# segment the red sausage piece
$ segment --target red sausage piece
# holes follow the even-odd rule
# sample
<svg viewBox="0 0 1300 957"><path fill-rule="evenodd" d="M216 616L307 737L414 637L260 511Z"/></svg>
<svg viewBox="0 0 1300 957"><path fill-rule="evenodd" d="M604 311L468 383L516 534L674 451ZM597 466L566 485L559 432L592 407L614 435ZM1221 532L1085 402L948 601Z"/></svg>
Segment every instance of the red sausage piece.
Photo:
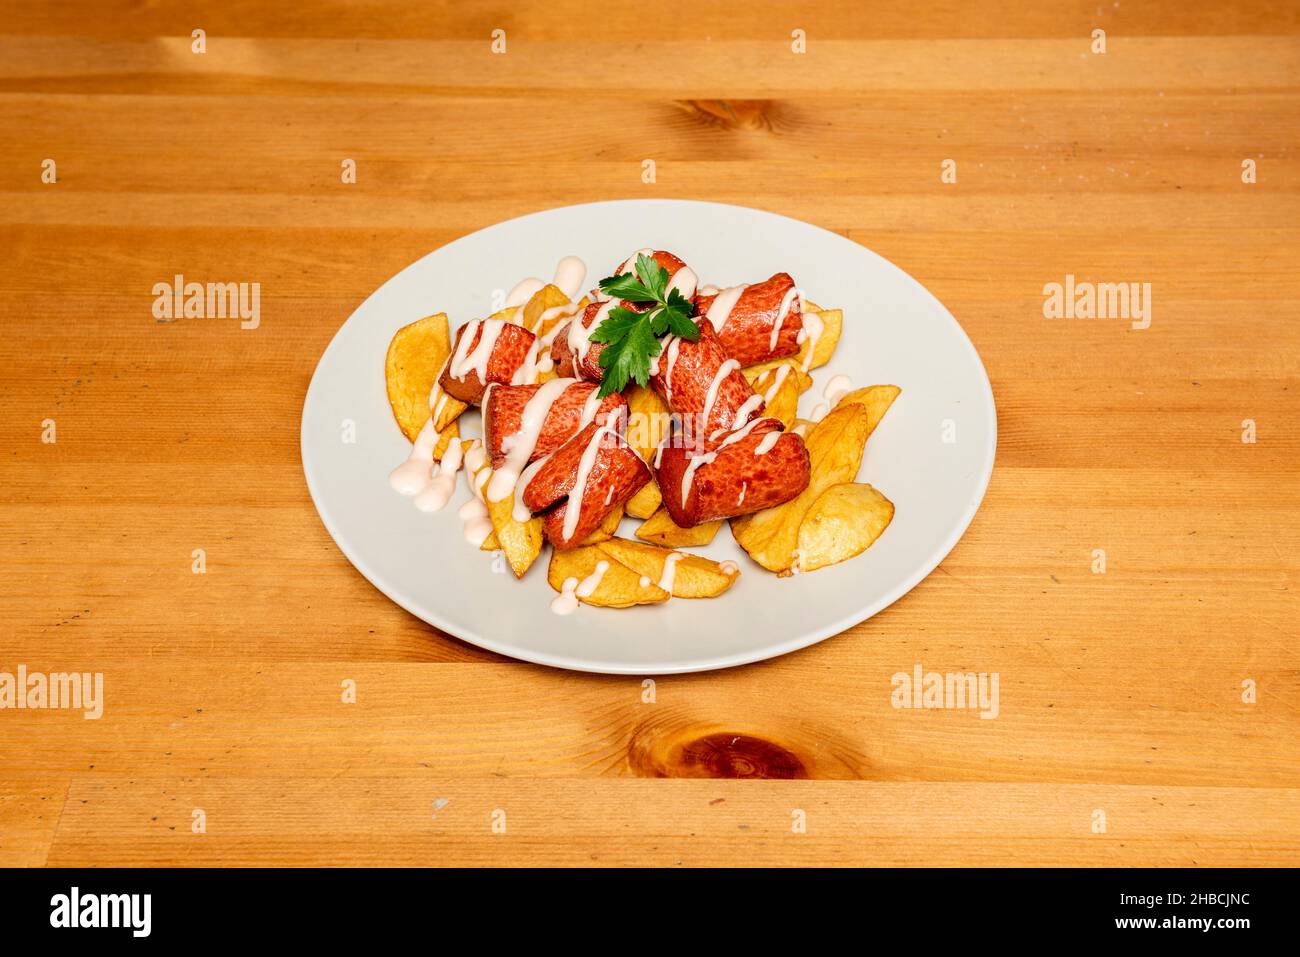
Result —
<svg viewBox="0 0 1300 957"><path fill-rule="evenodd" d="M503 320L486 319L469 322L458 329L453 345L451 357L439 380L444 392L461 401L476 405L481 401L484 391L489 383L508 384L516 372L524 363L535 340L535 336L522 327ZM494 337L484 366L485 376L479 376L476 352L485 334ZM471 336L468 345L462 350L463 340L466 335Z"/></svg>
<svg viewBox="0 0 1300 957"><path fill-rule="evenodd" d="M800 349L799 336L802 329L802 302L788 273L779 273L763 282L748 286L742 291L722 323L718 335L727 354L746 367L777 358L796 355ZM697 316L706 316L718 297L714 295L699 295L695 300ZM709 320L717 327L722 316L716 315ZM776 330L775 343L771 336Z"/></svg>
<svg viewBox="0 0 1300 957"><path fill-rule="evenodd" d="M781 422L775 419L762 419L751 429L732 434L712 445L709 451L675 446L671 437L666 439L655 471L664 502L674 522L684 528L705 522L747 514L784 503L796 497L807 487L810 479L810 460L802 439L798 434L781 432ZM683 482L693 459L703 456L703 461L694 470L687 483L686 502L682 501ZM742 433L743 437L733 441L727 441Z"/></svg>
<svg viewBox="0 0 1300 957"><path fill-rule="evenodd" d="M496 385L486 394L483 410L485 448L493 467L499 467L505 460L507 439L520 431L525 407L542 386L538 385ZM546 414L529 462L535 461L556 451L577 432L589 400L598 388L592 383L575 381L557 397ZM601 399L592 421L599 425L620 414L627 404L622 394L613 394Z"/></svg>

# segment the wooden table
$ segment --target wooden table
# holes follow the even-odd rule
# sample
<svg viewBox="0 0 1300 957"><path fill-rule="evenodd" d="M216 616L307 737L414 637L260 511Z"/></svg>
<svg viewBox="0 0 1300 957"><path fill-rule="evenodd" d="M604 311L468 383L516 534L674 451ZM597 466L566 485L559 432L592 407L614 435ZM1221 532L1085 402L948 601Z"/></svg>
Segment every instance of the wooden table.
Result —
<svg viewBox="0 0 1300 957"><path fill-rule="evenodd" d="M1183 3L942 4L930 13L844 2L797 14L768 1L728 14L694 3L656 21L644 5L386 3L284 8L237 3L4 4L0 27L1 598L0 671L102 671L107 705L97 722L71 711L0 710L0 864L1236 865L1300 862L1300 769L1297 558L1300 550L1300 167L1300 15L1294 5ZM424 253L483 226L536 209L618 197L693 197L757 206L814 222L872 248L923 281L964 324L990 371L1001 419L997 464L983 510L941 568L884 614L810 650L729 672L660 679L648 704L640 679L568 674L501 659L437 633L384 599L340 555L311 506L299 463L299 414L313 366L337 327L375 287ZM891 708L891 674L923 667L1000 673L1000 716ZM152 287L174 277L262 284L259 328L228 319L155 319ZM1152 322L1044 319L1044 286L1070 274L1082 281L1151 283ZM691 752L719 776L684 779ZM796 767L806 780L736 780Z"/></svg>

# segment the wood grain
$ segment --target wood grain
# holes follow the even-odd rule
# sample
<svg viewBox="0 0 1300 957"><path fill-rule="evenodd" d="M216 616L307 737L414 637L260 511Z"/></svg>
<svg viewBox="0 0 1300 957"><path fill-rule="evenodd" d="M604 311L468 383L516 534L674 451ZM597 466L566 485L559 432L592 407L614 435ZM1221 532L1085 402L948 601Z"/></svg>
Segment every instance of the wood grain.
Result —
<svg viewBox="0 0 1300 957"><path fill-rule="evenodd" d="M814 864L1227 865L1300 863L1300 671L1296 663L1300 537L1300 44L1300 10L1267 4L862 5L651 5L662 28L647 38L642 8L601 8L603 36L636 56L593 56L592 13L584 4L322 3L275 11L261 3L0 4L0 503L0 669L103 671L108 703L99 722L63 711L0 711L0 864ZM934 575L877 617L807 651L732 672L660 679L648 704L640 680L566 674L508 661L439 634L389 603L348 565L318 521L301 478L297 423L311 370L338 325L382 281L429 250L500 219L569 203L639 196L708 198L770 209L833 229L900 264L951 308L981 351L999 403L999 457L985 504L966 536ZM262 325L253 331L223 320L155 321L150 287L175 275L262 283ZM1000 673L1000 715L893 709L890 677L914 666ZM1044 320L1041 288L1064 277L1153 284L1153 324ZM1090 54L1089 33L1106 29L1108 53ZM339 182L342 159L358 161L357 184ZM207 550L208 574L191 574L192 549ZM508 53L491 54L490 32L507 30ZM942 160L958 161L958 183L940 182ZM790 52L791 30L807 31L807 54ZM207 30L207 53L190 52L193 28ZM58 183L41 183L43 159L57 160ZM41 442L42 420L57 422L57 444ZM1242 160L1257 162L1258 183L1242 183ZM640 182L645 158L656 160L657 182Z"/></svg>

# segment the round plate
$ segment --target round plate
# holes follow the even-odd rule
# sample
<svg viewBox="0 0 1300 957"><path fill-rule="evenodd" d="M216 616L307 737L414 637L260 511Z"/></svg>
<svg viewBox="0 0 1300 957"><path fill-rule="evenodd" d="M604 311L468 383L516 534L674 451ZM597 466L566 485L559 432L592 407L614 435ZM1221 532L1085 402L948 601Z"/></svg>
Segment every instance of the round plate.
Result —
<svg viewBox="0 0 1300 957"><path fill-rule="evenodd" d="M632 200L586 204L541 212L491 226L432 252L385 283L345 322L321 358L306 396L300 443L307 483L326 528L355 567L389 598L424 621L478 646L528 661L574 670L640 675L703 671L758 661L811 645L870 617L905 594L935 568L966 530L986 490L994 461L996 425L993 397L983 364L959 324L925 288L893 264L839 235L780 215L734 206L682 200ZM701 283L726 286L788 271L815 304L844 310L843 335L829 365L814 371L815 385L800 401L800 414L807 415L832 374L846 374L856 386L893 383L903 390L868 443L859 481L870 482L897 506L893 522L868 551L840 565L781 579L750 561L725 528L702 554L739 563L741 579L719 599L685 600L619 610L583 606L567 617L551 613L546 551L521 582L501 562L466 543L456 509L469 496L463 480L447 509L425 514L388 486L387 475L410 451L388 407L383 370L387 345L397 328L429 314L446 311L453 327L494 311L493 300L524 276L550 276L558 259L572 253L588 263L590 287L635 249L646 247L673 250L699 274ZM461 434L478 435L477 416L466 415ZM619 534L631 538L637 522L626 518Z"/></svg>

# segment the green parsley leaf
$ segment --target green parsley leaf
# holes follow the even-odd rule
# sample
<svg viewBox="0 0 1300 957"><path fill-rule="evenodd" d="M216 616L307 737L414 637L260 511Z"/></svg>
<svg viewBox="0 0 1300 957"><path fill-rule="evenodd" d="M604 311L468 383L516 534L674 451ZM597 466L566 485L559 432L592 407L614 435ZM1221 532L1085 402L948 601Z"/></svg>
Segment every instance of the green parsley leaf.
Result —
<svg viewBox="0 0 1300 957"><path fill-rule="evenodd" d="M609 342L599 355L599 363L604 370L600 391L601 397L622 391L630 379L642 386L647 385L649 374L649 359L659 354L661 345L651 332L649 325L644 322L637 322L630 327L625 335L615 341Z"/></svg>
<svg viewBox="0 0 1300 957"><path fill-rule="evenodd" d="M643 253L638 255L636 266L636 271L643 285L650 291L653 301L664 302L668 276L667 270L649 255Z"/></svg>
<svg viewBox="0 0 1300 957"><path fill-rule="evenodd" d="M668 333L695 342L699 337L699 328L692 319L693 304L676 289L668 290L669 274L650 256L643 253L637 256L634 274L622 274L600 280L599 287L606 295L627 302L652 305L647 312L636 312L621 305L612 308L591 336L592 341L605 343L598 362L604 371L600 392L601 397L620 391L632 380L643 387L648 382L650 362L663 349L658 339Z"/></svg>
<svg viewBox="0 0 1300 957"><path fill-rule="evenodd" d="M643 285L633 274L620 274L600 281L599 286L603 292L613 298L633 302L648 302L653 301L654 297L650 290Z"/></svg>
<svg viewBox="0 0 1300 957"><path fill-rule="evenodd" d="M662 310L665 317L668 330L671 334L692 341L698 340L700 332L698 326L688 313L675 310L671 308Z"/></svg>
<svg viewBox="0 0 1300 957"><path fill-rule="evenodd" d="M642 323L643 315L620 306L612 308L607 317L592 333L590 337L592 341L610 344L615 343L627 336L633 327Z"/></svg>

